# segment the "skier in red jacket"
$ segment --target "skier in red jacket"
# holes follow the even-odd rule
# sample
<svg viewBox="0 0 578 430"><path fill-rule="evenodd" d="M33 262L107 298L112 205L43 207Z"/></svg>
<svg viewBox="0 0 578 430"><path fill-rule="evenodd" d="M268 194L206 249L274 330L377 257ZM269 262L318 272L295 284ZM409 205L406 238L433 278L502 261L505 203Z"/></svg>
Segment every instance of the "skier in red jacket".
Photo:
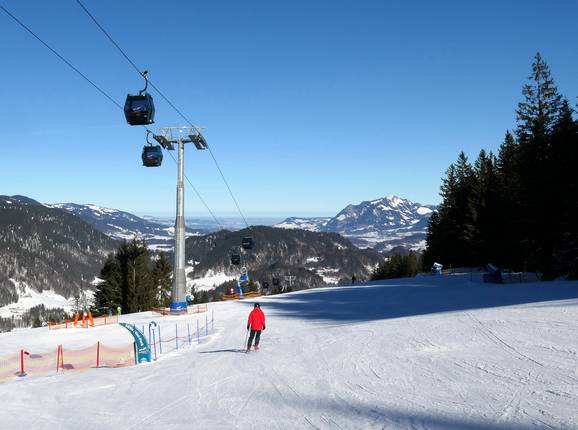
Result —
<svg viewBox="0 0 578 430"><path fill-rule="evenodd" d="M247 330L251 330L246 351L249 352L251 348L254 338L255 340L255 350L259 350L259 346L261 331L266 329L265 320L265 316L263 312L260 307L260 303L255 303L254 308L249 315L247 323Z"/></svg>

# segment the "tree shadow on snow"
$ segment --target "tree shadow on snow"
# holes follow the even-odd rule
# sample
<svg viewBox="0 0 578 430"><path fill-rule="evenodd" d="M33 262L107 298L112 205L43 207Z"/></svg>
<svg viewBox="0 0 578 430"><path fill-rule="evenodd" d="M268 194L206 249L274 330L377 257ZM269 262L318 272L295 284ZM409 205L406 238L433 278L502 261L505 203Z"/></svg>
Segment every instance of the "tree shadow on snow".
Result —
<svg viewBox="0 0 578 430"><path fill-rule="evenodd" d="M347 399L346 403L317 398L300 397L291 399L288 404L293 410L302 411L304 416L303 426L319 425L322 429L327 427L328 417L335 425L347 427L353 421L361 428L406 429L452 430L534 430L538 428L553 428L557 425L565 429L564 423L552 423L552 427L543 421L544 417L534 419L528 414L523 423L509 421L500 421L498 416L494 420L473 416L466 405L468 412L464 417L456 416L454 411L450 412L441 410L438 414L421 409L417 411L370 404L352 399ZM270 397L264 396L270 400L276 398L275 392L270 392ZM295 428L300 428L297 420ZM257 404L257 407L266 406Z"/></svg>
<svg viewBox="0 0 578 430"><path fill-rule="evenodd" d="M261 302L264 311L302 319L348 323L388 319L448 312L547 302L578 299L578 282L566 282L518 284L492 284L470 283L469 276L454 275L435 279L414 278L383 281L381 285L362 285L308 290L277 296L271 296ZM242 302L252 307L253 301ZM562 303L567 307L578 303Z"/></svg>

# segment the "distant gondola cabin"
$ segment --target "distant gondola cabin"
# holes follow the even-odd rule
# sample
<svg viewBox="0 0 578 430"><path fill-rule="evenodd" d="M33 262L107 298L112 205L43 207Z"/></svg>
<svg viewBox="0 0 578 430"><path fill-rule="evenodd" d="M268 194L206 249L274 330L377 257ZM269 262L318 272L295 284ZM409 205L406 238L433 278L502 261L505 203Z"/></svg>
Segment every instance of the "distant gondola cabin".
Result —
<svg viewBox="0 0 578 430"><path fill-rule="evenodd" d="M231 255L231 264L234 265L240 265L241 261L241 256L238 254L235 254Z"/></svg>
<svg viewBox="0 0 578 430"><path fill-rule="evenodd" d="M126 121L131 125L146 125L154 123L155 108L152 96L147 93L136 95L127 95L124 110Z"/></svg>
<svg viewBox="0 0 578 430"><path fill-rule="evenodd" d="M149 167L158 167L162 165L163 156L161 146L157 145L155 146L149 145L143 147L142 156L142 161L144 166Z"/></svg>
<svg viewBox="0 0 578 430"><path fill-rule="evenodd" d="M244 237L242 240L242 248L246 250L249 250L253 248L253 238L251 237Z"/></svg>

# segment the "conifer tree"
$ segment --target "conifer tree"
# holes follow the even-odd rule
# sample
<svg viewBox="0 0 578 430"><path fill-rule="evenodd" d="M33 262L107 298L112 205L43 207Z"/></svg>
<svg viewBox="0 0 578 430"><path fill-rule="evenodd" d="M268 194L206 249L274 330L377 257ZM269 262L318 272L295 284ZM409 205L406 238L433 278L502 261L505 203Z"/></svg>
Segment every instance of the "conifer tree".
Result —
<svg viewBox="0 0 578 430"><path fill-rule="evenodd" d="M152 278L156 291L157 305L164 307L168 307L170 304L172 284L172 267L165 253L160 253L154 264L152 272Z"/></svg>
<svg viewBox="0 0 578 430"><path fill-rule="evenodd" d="M116 256L119 264L121 275L121 301L123 310L127 312L137 312L150 309L155 303L155 291L151 276L150 263L150 259L148 249L142 240L136 238L129 242L123 242L118 249Z"/></svg>
<svg viewBox="0 0 578 430"><path fill-rule="evenodd" d="M105 263L100 273L100 277L103 281L98 284L95 294L95 303L98 308L105 308L114 309L121 304L121 271L114 253L109 254Z"/></svg>
<svg viewBox="0 0 578 430"><path fill-rule="evenodd" d="M561 113L552 133L552 165L556 167L552 172L553 182L556 184L552 191L552 196L558 203L558 215L555 220L552 230L552 237L556 240L553 247L552 270L552 277L567 274L573 279L578 279L578 197L578 178L575 172L578 161L578 122L573 119L573 111L570 107L568 101L564 100L562 104Z"/></svg>
<svg viewBox="0 0 578 430"><path fill-rule="evenodd" d="M495 260L495 250L499 245L500 239L498 228L500 207L499 204L499 185L496 164L496 159L492 153L487 153L482 149L474 165L475 177L474 191L476 220L475 256L474 261L477 264L482 264Z"/></svg>
<svg viewBox="0 0 578 430"><path fill-rule="evenodd" d="M522 253L529 266L537 268L550 273L550 257L552 253L551 233L552 221L552 214L547 205L542 204L545 196L549 195L555 185L552 180L552 172L556 167L552 162L552 143L551 134L561 114L562 99L552 78L548 66L541 57L540 53L536 53L529 81L523 88L524 100L518 104L517 115L518 126L516 131L520 150L519 157L520 199L518 221L523 232L522 243Z"/></svg>

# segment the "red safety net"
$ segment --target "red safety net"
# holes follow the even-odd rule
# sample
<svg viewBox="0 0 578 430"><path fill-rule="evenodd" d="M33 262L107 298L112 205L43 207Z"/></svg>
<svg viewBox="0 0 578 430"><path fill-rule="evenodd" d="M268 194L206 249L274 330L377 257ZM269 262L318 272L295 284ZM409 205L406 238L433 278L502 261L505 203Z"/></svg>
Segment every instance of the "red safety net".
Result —
<svg viewBox="0 0 578 430"><path fill-rule="evenodd" d="M55 348L52 352L36 353L31 352L28 354L22 354L24 372L29 376L36 376L53 374L57 371L58 348Z"/></svg>
<svg viewBox="0 0 578 430"><path fill-rule="evenodd" d="M100 344L99 359L99 367L117 367L130 366L135 364L134 347L132 344L119 347L109 347L102 344Z"/></svg>
<svg viewBox="0 0 578 430"><path fill-rule="evenodd" d="M98 342L94 345L80 349L66 348L60 345L52 351L39 353L34 352L22 351L14 354L0 357L0 382L24 376L52 375L61 372L66 372L101 367L121 367L135 365L134 345L133 343L120 346L110 347Z"/></svg>
<svg viewBox="0 0 578 430"><path fill-rule="evenodd" d="M97 346L96 344L92 346L80 349L61 348L61 369L65 371L72 370L80 370L92 367L96 367L97 350Z"/></svg>

